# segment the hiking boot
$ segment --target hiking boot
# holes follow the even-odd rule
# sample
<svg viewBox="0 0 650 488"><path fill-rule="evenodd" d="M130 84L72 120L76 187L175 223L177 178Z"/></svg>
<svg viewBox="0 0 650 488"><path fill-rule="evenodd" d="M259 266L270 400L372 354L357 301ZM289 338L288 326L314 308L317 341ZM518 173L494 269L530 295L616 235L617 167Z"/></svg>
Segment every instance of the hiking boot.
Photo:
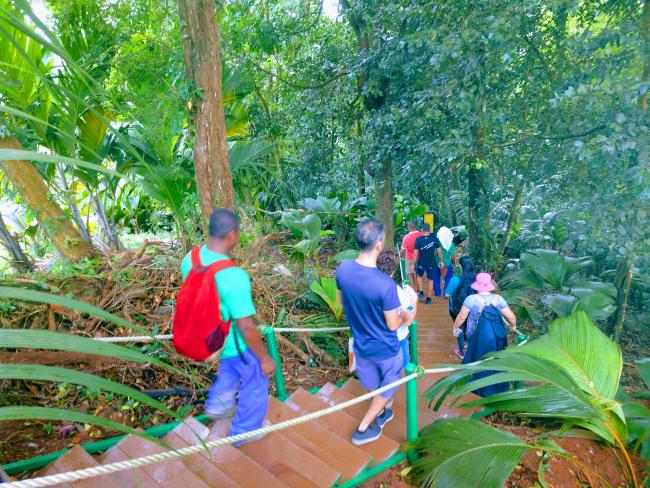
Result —
<svg viewBox="0 0 650 488"><path fill-rule="evenodd" d="M390 408L386 407L377 417L375 421L379 426L379 427L383 429L383 426L394 418L394 414L392 410Z"/></svg>
<svg viewBox="0 0 650 488"><path fill-rule="evenodd" d="M380 437L382 432L382 428L375 419L368 427L363 433L358 428L352 435L352 445L358 446L366 444L374 441Z"/></svg>
<svg viewBox="0 0 650 488"><path fill-rule="evenodd" d="M427 297L425 303L426 304L432 304L432 299L431 297Z"/></svg>
<svg viewBox="0 0 650 488"><path fill-rule="evenodd" d="M424 302L425 301L425 297L423 292L420 292L418 296L418 298L420 302Z"/></svg>
<svg viewBox="0 0 650 488"><path fill-rule="evenodd" d="M240 447L246 444L258 441L265 437L268 434L264 433L259 435L252 438L232 443L232 446L236 447ZM271 422L265 419L261 427L266 427L271 425Z"/></svg>

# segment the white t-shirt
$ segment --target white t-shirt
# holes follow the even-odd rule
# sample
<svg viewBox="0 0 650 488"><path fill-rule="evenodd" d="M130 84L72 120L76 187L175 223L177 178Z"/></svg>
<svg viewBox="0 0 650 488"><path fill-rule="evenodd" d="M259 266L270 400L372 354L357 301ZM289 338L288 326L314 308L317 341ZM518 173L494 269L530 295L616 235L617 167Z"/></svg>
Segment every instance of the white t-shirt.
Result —
<svg viewBox="0 0 650 488"><path fill-rule="evenodd" d="M397 284L397 290L399 301L400 299L401 308L406 309L411 306L414 307L417 302L417 295L413 288L408 285L401 287ZM409 327L405 325L402 326L396 331L398 340L401 341L407 338L409 334Z"/></svg>

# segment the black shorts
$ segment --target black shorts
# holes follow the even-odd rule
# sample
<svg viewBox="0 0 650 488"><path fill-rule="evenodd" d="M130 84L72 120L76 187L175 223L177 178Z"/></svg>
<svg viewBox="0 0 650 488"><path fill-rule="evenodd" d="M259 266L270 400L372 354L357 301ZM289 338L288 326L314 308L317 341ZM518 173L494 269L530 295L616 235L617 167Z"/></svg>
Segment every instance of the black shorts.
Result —
<svg viewBox="0 0 650 488"><path fill-rule="evenodd" d="M429 266L425 266L418 264L416 268L416 273L418 277L422 277L425 273L426 272L427 277L430 281L434 279L434 271L436 267L435 265Z"/></svg>

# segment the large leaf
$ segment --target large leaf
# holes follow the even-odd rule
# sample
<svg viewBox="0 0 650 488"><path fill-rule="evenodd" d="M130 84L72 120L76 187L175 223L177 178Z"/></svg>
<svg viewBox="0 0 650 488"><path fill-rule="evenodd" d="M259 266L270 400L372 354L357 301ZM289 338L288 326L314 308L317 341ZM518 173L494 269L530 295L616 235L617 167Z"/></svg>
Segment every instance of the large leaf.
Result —
<svg viewBox="0 0 650 488"><path fill-rule="evenodd" d="M336 254L332 259L336 262L341 262L345 260L347 260L356 259L359 255L359 250L351 249L347 249Z"/></svg>
<svg viewBox="0 0 650 488"><path fill-rule="evenodd" d="M133 399L157 409L170 415L175 416L173 412L163 404L138 390L98 376L74 370L63 368L40 365L28 364L4 364L0 370L0 379L7 379L64 382L80 385L90 388L95 388L133 398Z"/></svg>
<svg viewBox="0 0 650 488"><path fill-rule="evenodd" d="M160 444L160 440L145 433L144 431L135 429L111 420L102 417L70 410L46 407L28 406L11 406L0 408L0 422L4 421L23 420L42 420L65 421L94 425L124 433L135 435L156 443Z"/></svg>
<svg viewBox="0 0 650 488"><path fill-rule="evenodd" d="M106 356L136 362L142 364L150 363L184 376L189 376L187 373L156 358L144 354L136 350L123 347L117 345L70 334L61 333L44 330L0 329L0 348L7 348L18 349L22 348L35 349L58 350Z"/></svg>
<svg viewBox="0 0 650 488"><path fill-rule="evenodd" d="M52 164L59 163L66 165L70 165L108 174L117 177L124 177L118 172L90 162L58 155L54 154L46 154L33 151L10 149L0 149L0 160L33 161L38 161Z"/></svg>
<svg viewBox="0 0 650 488"><path fill-rule="evenodd" d="M338 299L338 291L335 280L336 279L323 277L325 278L321 278L320 282L314 281L311 283L310 288L313 292L317 294L330 309L334 316L336 321L339 322L343 312L343 308Z"/></svg>
<svg viewBox="0 0 650 488"><path fill-rule="evenodd" d="M327 198L319 195L316 199L310 198L304 199L302 203L305 208L314 212L331 213L335 213L341 211L341 201L337 198Z"/></svg>
<svg viewBox="0 0 650 488"><path fill-rule="evenodd" d="M284 212L281 217L280 222L291 230L295 234L302 235L303 239L308 239L314 241L319 241L320 237L321 221L318 215L312 213L308 214L303 217L296 212Z"/></svg>
<svg viewBox="0 0 650 488"><path fill-rule="evenodd" d="M491 353L480 363L459 366L459 370L436 383L425 395L430 401L443 392L436 404L436 408L440 407L443 398L450 394L458 398L465 393L482 387L507 381L524 383L528 386L487 397L465 404L515 412L520 415L563 419L568 426L577 425L590 430L609 442L619 444L624 443L627 436L624 415L620 404L614 399L619 383L622 367L622 358L619 346L609 339L592 323L584 312L575 312L571 316L553 321L547 334L522 346ZM479 380L471 381L472 374L483 371L496 371L497 373Z"/></svg>
<svg viewBox="0 0 650 488"><path fill-rule="evenodd" d="M413 463L411 469L417 483L425 487L454 488L495 487L504 486L505 481L526 452L533 449L542 450L564 456L568 455L552 441L542 441L529 444L512 434L474 420L459 418L436 421L422 430L418 440L405 446L405 450L415 449L419 456Z"/></svg>

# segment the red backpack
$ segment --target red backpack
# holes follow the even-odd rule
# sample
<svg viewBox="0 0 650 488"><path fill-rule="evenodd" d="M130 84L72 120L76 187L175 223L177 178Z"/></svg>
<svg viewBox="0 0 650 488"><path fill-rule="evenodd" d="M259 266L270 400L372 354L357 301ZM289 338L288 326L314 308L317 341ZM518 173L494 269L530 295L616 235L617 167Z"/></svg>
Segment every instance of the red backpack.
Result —
<svg viewBox="0 0 650 488"><path fill-rule="evenodd" d="M220 311L220 300L215 281L215 274L227 268L237 267L235 263L229 260L219 260L208 266L202 266L200 259L200 246L192 249L191 254L192 268L183 283L177 296L176 309L173 324L173 343L175 348L180 354L197 361L204 361L222 348L230 330L231 321L223 322Z"/></svg>

